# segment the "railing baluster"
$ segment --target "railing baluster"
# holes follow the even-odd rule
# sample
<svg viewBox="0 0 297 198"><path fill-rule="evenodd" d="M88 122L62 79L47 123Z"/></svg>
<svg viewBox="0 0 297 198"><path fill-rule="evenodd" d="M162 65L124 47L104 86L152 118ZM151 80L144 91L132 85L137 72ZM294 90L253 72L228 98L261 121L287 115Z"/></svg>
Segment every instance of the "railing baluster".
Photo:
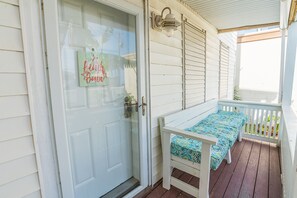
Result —
<svg viewBox="0 0 297 198"><path fill-rule="evenodd" d="M268 136L269 140L271 137L272 125L273 115L274 111L271 110L270 113L270 120L269 125Z"/></svg>
<svg viewBox="0 0 297 198"><path fill-rule="evenodd" d="M265 132L263 132L263 123L264 111L266 110L262 109L261 108L261 113L260 126L260 134L261 136L265 135Z"/></svg>
<svg viewBox="0 0 297 198"><path fill-rule="evenodd" d="M258 133L259 127L259 110L261 109L256 109L257 112L256 117L256 124L255 129L256 127L256 135L259 135L259 131Z"/></svg>
<svg viewBox="0 0 297 198"><path fill-rule="evenodd" d="M267 133L268 122L267 119L269 109L268 111L267 109L265 114L264 121L264 135L266 138L268 134Z"/></svg>
<svg viewBox="0 0 297 198"><path fill-rule="evenodd" d="M255 109L252 109L252 115L251 113L252 117L251 122L252 120L251 125L251 134L254 134L255 130L254 125L255 120L254 122L255 118Z"/></svg>
<svg viewBox="0 0 297 198"><path fill-rule="evenodd" d="M275 139L277 131L277 122L279 115L278 117L279 111L276 111L275 114L274 126L273 135L273 139Z"/></svg>
<svg viewBox="0 0 297 198"><path fill-rule="evenodd" d="M250 108L249 108L245 111L247 111L247 114L246 114L248 117L247 126L247 130L244 132L249 133L250 129L250 119L251 121L250 116Z"/></svg>
<svg viewBox="0 0 297 198"><path fill-rule="evenodd" d="M279 139L282 137L280 136L282 131L281 132L283 123L282 120L283 118L282 111L279 111L279 125L277 137L274 139Z"/></svg>

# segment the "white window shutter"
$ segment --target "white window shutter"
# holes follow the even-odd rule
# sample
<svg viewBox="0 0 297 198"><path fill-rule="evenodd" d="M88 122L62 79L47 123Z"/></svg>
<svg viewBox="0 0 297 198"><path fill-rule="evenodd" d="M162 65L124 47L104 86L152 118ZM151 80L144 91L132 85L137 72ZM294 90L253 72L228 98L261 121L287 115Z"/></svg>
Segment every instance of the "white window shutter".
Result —
<svg viewBox="0 0 297 198"><path fill-rule="evenodd" d="M183 25L184 25L183 29L184 53L184 108L188 108L205 102L206 92L206 32L203 30L193 25L185 20Z"/></svg>

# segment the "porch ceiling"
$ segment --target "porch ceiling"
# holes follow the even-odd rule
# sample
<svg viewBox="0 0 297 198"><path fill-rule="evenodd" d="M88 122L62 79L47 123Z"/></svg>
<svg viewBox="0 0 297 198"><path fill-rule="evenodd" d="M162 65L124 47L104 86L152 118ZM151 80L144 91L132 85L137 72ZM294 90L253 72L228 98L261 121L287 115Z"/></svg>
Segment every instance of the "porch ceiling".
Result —
<svg viewBox="0 0 297 198"><path fill-rule="evenodd" d="M257 27L257 25L268 24L274 25L280 21L280 0L182 0L196 11L209 22L214 25L217 29L222 30L231 29L240 27L251 26Z"/></svg>

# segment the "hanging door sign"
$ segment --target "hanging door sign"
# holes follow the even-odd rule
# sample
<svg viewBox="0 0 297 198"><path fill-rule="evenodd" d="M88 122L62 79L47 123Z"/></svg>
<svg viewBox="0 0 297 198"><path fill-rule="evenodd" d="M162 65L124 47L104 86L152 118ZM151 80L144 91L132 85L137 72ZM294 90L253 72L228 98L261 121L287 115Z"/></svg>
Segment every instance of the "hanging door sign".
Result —
<svg viewBox="0 0 297 198"><path fill-rule="evenodd" d="M87 50L82 50L78 51L79 73L79 85L82 87L88 87L103 86L108 85L108 78L107 74L108 66L108 60L106 56L107 55L97 53L94 49L85 49Z"/></svg>

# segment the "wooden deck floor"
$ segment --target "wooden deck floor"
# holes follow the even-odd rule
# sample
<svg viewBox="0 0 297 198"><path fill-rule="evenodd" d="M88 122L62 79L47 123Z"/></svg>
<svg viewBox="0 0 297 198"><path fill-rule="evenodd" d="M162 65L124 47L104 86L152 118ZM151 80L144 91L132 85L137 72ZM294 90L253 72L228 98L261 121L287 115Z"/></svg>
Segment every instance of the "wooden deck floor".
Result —
<svg viewBox="0 0 297 198"><path fill-rule="evenodd" d="M252 197L259 198L282 198L282 193L281 176L280 169L279 150L275 145L262 142L257 142L249 140L243 140L241 143L237 142L232 149L232 164L227 165L225 159L216 171L211 170L210 187L210 197L215 198L222 198L220 197L233 198L237 197L244 198ZM148 188L135 197L139 198L178 197L193 197L174 187L169 190L163 189L161 181L153 187ZM199 179L176 169L173 172L173 176L178 178L194 186L198 186Z"/></svg>

